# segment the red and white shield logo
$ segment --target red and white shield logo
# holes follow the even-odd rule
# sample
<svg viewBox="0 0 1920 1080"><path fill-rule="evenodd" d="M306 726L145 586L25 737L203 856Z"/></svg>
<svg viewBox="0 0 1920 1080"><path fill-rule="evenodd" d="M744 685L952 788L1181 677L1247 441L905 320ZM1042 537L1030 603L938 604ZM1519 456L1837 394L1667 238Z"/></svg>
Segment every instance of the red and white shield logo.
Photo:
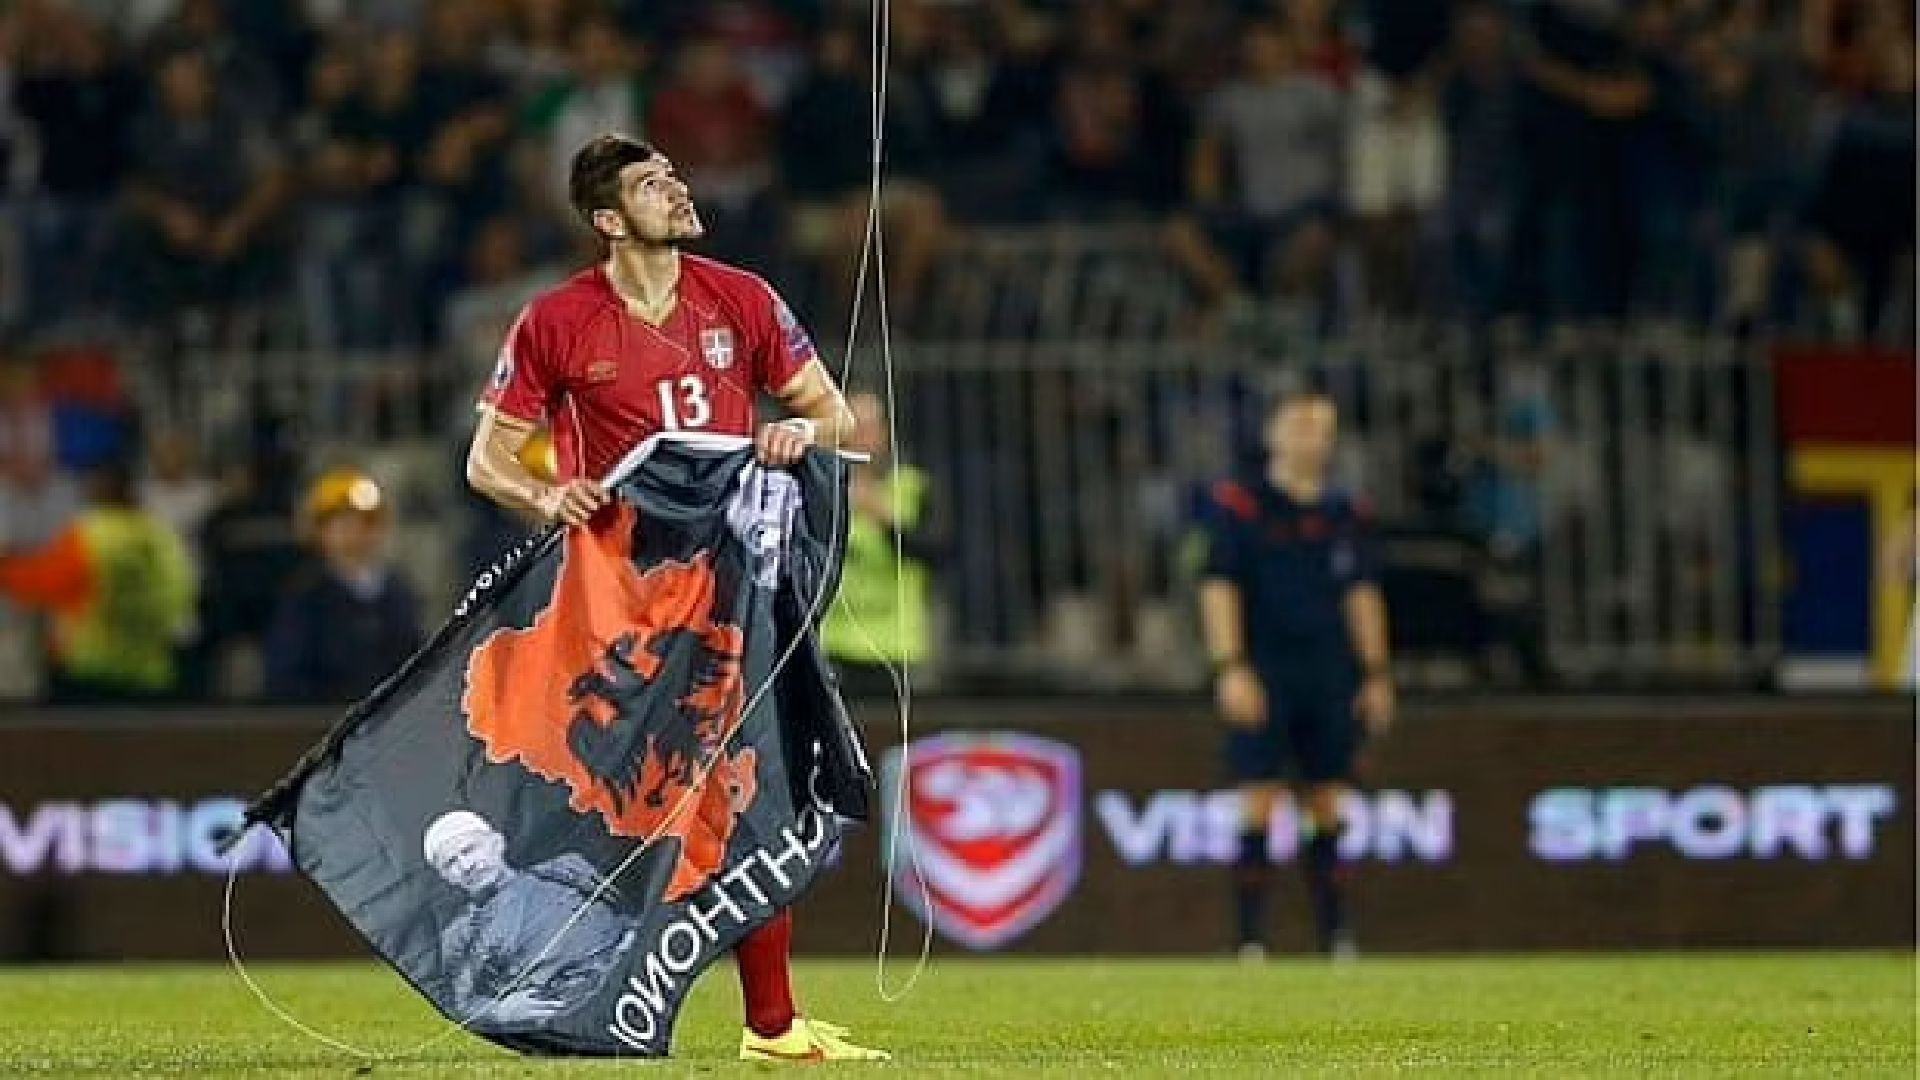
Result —
<svg viewBox="0 0 1920 1080"><path fill-rule="evenodd" d="M948 733L910 744L905 795L908 812L904 821L914 845L898 844L891 869L898 897L939 932L969 948L987 950L1007 944L1048 916L1068 896L1081 871L1081 788L1079 756L1072 746L1016 733ZM890 750L883 765L883 792L889 817L899 811L901 751Z"/></svg>
<svg viewBox="0 0 1920 1080"><path fill-rule="evenodd" d="M712 368L723 370L731 367L734 361L734 345L732 331L727 326L702 329L700 337L703 356Z"/></svg>

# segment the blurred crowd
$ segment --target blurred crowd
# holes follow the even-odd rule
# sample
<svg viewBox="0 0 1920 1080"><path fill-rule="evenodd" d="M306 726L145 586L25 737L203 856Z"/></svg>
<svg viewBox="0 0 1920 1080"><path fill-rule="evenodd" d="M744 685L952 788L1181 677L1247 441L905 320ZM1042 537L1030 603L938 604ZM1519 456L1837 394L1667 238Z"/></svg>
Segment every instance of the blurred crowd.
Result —
<svg viewBox="0 0 1920 1080"><path fill-rule="evenodd" d="M1204 317L1283 303L1336 323L1369 312L1561 318L1650 314L1851 339L1909 325L1914 203L1914 11L1891 0L893 0L886 106L889 264L906 324L957 229L1037 221L1134 222L1159 228ZM189 334L294 322L304 344L382 349L488 337L528 292L586 256L557 182L571 149L604 128L644 134L672 155L702 201L714 253L767 270L829 322L861 234L868 169L868 3L857 0L12 0L0 5L0 193L10 234L0 244L0 322L42 325L91 312Z"/></svg>
<svg viewBox="0 0 1920 1080"><path fill-rule="evenodd" d="M827 340L840 334L866 218L872 69L868 0L0 0L0 598L42 620L40 687L73 697L271 693L289 699L357 695L420 633L414 594L389 567L392 494L362 471L321 473L270 409L255 409L225 445L194 445L191 431L136 421L135 392L171 346L291 347L370 359L386 353L453 358L430 393L406 381L322 406L364 414L431 397L433 436L445 436L525 300L594 255L563 199L566 159L592 133L623 129L661 145L691 183L710 229L702 249L767 273ZM938 279L973 229L1067 223L1153 237L1140 271L1178 279L1194 336L1268 317L1334 331L1376 314L1477 322L1515 316L1540 324L1649 316L1720 330L1842 340L1911 338L1915 218L1914 8L1881 0L893 0L885 116L887 184L882 207L894 322L908 333L938 305ZM1536 473L1548 414L1522 411L1510 422L1513 465L1448 482L1474 544L1524 575L1540 532ZM521 526L478 507L462 562L478 566ZM129 632L134 670L89 671L85 657ZM128 371L72 341L136 342ZM1519 616L1485 633L1521 643L1539 635Z"/></svg>
<svg viewBox="0 0 1920 1080"><path fill-rule="evenodd" d="M108 354L77 348L28 359L17 353L0 354L0 640L9 651L0 698L37 697L76 705L262 696L289 702L339 702L364 694L423 640L415 591L392 563L393 500L371 474L350 464L326 468L315 476L291 426L269 416L220 451L226 466L212 467L186 431L144 424Z"/></svg>

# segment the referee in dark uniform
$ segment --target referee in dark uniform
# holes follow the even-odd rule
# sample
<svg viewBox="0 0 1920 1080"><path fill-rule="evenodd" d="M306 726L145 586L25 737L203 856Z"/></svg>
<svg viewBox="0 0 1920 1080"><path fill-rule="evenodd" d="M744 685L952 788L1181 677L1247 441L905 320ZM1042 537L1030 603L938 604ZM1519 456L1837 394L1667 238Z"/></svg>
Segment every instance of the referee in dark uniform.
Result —
<svg viewBox="0 0 1920 1080"><path fill-rule="evenodd" d="M1334 955L1350 955L1354 947L1338 850L1341 800L1352 785L1355 755L1364 737L1384 731L1392 721L1396 698L1389 672L1387 617L1375 570L1366 512L1352 497L1327 486L1338 421L1335 403L1321 391L1300 390L1279 399L1265 425L1268 464L1264 475L1215 484L1205 513L1206 552L1200 594L1205 640L1213 663L1216 703L1228 727L1226 763L1243 796L1241 846L1234 870L1234 895L1241 956L1264 956L1269 862L1267 830L1283 779L1294 780L1303 829L1300 863L1307 881L1320 949Z"/></svg>

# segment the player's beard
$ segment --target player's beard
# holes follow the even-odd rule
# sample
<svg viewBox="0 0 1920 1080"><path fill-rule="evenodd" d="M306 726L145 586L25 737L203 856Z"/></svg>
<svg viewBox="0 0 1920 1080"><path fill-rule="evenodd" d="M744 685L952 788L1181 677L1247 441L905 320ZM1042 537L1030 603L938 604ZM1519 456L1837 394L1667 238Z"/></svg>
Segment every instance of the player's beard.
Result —
<svg viewBox="0 0 1920 1080"><path fill-rule="evenodd" d="M634 237L641 246L678 247L688 241L696 240L704 236L705 230L696 208L690 206L686 214L670 213L666 216L663 229L651 230L640 227L640 223L632 214L623 212L628 237Z"/></svg>

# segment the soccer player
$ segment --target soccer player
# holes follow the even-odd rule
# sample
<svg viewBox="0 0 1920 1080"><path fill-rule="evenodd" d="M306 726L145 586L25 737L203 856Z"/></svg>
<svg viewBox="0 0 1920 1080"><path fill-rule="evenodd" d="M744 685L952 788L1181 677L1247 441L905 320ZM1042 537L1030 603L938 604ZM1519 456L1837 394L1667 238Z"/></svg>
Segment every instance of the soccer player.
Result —
<svg viewBox="0 0 1920 1080"><path fill-rule="evenodd" d="M1269 866L1268 827L1284 775L1297 780L1295 806L1304 810L1302 858L1320 949L1335 956L1352 955L1354 946L1339 855L1340 804L1352 784L1355 755L1364 733L1378 734L1392 722L1396 695L1389 672L1387 613L1375 576L1365 511L1351 496L1330 488L1328 476L1338 423L1335 403L1321 391L1296 391L1277 402L1264 429L1269 462L1264 476L1215 484L1206 524L1207 551L1200 594L1205 639L1214 670L1216 705L1228 725L1226 763L1242 794L1242 830L1233 879L1240 954L1251 960L1265 955L1265 906Z"/></svg>
<svg viewBox="0 0 1920 1080"><path fill-rule="evenodd" d="M569 183L571 203L606 246L606 259L532 300L512 326L483 399L466 466L471 487L496 502L550 522L585 524L610 498L600 480L638 443L659 432L682 430L754 437L759 461L774 468L794 464L811 445L842 446L853 432L854 420L807 334L771 286L754 274L679 250L704 232L689 190L666 157L643 142L608 133L590 140L572 159ZM790 984L791 915L784 911L745 938L735 950L746 1010L740 1057L747 1060L875 1060L887 1055L848 1043L838 1027L798 1016ZM520 451L541 424L550 424L557 461L557 479L543 482L522 460ZM763 391L774 396L792 417L754 429L756 397Z"/></svg>

